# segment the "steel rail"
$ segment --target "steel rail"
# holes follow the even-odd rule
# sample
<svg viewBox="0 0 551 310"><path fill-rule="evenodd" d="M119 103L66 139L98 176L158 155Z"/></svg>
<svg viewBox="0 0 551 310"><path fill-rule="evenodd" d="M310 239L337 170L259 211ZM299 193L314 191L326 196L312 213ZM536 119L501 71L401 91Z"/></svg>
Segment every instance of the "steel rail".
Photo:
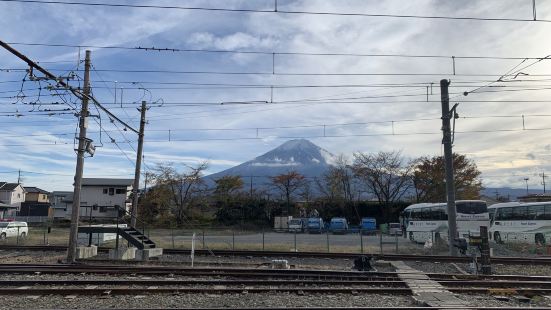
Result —
<svg viewBox="0 0 551 310"><path fill-rule="evenodd" d="M364 285L371 286L383 286L404 287L407 285L403 281L394 279L356 280L308 280L304 279L282 280L265 279L259 280L227 279L205 280L157 279L94 279L90 280L86 279L70 280L34 279L26 279L24 280L0 280L0 287L23 286L77 286L94 285L113 286L122 285L126 286L130 285L135 286L171 286L194 285L223 285L227 286L246 285L264 286L287 285L297 285L340 286Z"/></svg>
<svg viewBox="0 0 551 310"><path fill-rule="evenodd" d="M195 293L221 294L244 293L264 293L283 292L303 294L305 293L326 294L330 293L339 294L353 294L364 293L387 294L411 294L411 289L407 288L392 287L382 288L377 287L341 288L284 287L224 288L208 287L210 288L169 288L161 287L163 288L154 287L134 288L69 288L65 287L57 288L0 288L0 295L132 295L155 294Z"/></svg>
<svg viewBox="0 0 551 310"><path fill-rule="evenodd" d="M0 295L131 295L154 294L197 293L219 294L264 293L284 292L302 294L326 294L330 293L337 294L358 294L362 293L369 294L404 294L408 295L412 294L411 289L399 287L350 287L346 288L338 287L251 287L238 288L218 287L199 288L183 287L170 287L172 288L151 286L152 287L134 288L97 288L93 287L89 288L62 287L58 288L29 288L25 287L13 288L0 288ZM465 287L455 288L446 288L453 293L468 294L513 295L547 295L551 294L551 288L493 288Z"/></svg>
<svg viewBox="0 0 551 310"><path fill-rule="evenodd" d="M160 286L194 286L198 285L211 286L264 286L296 286L315 285L321 288L329 286L355 286L362 285L370 287L375 286L406 287L406 285L403 281L394 279L358 280L299 280L295 279L291 280L275 280L271 279L253 280L222 279L210 280L152 279L95 279L91 280L85 279L72 280L32 279L26 279L24 280L0 280L0 287L26 286L100 286ZM551 289L551 282L533 281L504 281L470 280L466 281L458 280L437 281L445 287L459 287L480 288L495 289L510 288L535 289L539 288L546 289Z"/></svg>
<svg viewBox="0 0 551 310"><path fill-rule="evenodd" d="M395 254L346 253L308 252L269 251L242 250L195 250L196 255L234 256L268 257L321 258L348 259L354 259L362 255L375 257L375 259L394 260L409 260L433 262L451 262L466 263L471 262L471 258L464 256L460 257L435 255ZM513 257L491 257L492 263L507 264L521 264L544 265L551 265L551 257L539 258ZM67 246L28 246L0 245L0 250L41 251L67 251ZM186 255L190 255L190 250L184 249L171 249L167 248L162 250L165 254ZM97 250L104 253L111 248L101 247Z"/></svg>

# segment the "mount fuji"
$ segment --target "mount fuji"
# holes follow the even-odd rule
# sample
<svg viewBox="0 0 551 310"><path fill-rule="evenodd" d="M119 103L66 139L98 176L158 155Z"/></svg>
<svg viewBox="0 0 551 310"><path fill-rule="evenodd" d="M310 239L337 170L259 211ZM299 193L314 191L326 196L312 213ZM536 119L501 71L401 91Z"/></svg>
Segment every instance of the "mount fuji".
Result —
<svg viewBox="0 0 551 310"><path fill-rule="evenodd" d="M268 178L291 171L295 171L307 177L319 177L335 164L336 156L324 149L305 139L297 139L288 141L274 149L264 154L244 163L217 173L206 176L209 182L221 177L229 175L240 176L245 179L245 184L250 183L249 179L253 179L252 182L258 185L265 184L269 182Z"/></svg>

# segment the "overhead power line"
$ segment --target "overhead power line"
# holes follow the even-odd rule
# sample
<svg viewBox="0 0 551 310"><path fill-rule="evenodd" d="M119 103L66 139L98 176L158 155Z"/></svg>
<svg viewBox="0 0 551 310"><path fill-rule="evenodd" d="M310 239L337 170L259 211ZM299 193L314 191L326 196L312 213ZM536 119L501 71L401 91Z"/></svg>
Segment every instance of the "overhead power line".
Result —
<svg viewBox="0 0 551 310"><path fill-rule="evenodd" d="M277 6L277 0L273 8L267 9L228 8L202 7L180 6L133 4L110 3L94 2L61 1L31 0L0 0L2 2L45 4L89 6L94 7L135 8L144 9L164 9L179 10L202 11L224 12L245 13L264 13L283 14L290 15L294 14L301 15L326 16L370 17L383 18L429 19L437 20L478 21L498 21L521 22L551 22L551 20L543 19L537 19L534 12L533 18L513 18L491 17L452 16L436 15L418 15L396 14L384 14L351 12L338 12L318 11L296 10L287 10ZM535 13L535 6L531 8Z"/></svg>
<svg viewBox="0 0 551 310"><path fill-rule="evenodd" d="M149 47L136 46L104 45L72 44L49 43L10 42L7 44L29 46L54 47L81 48L106 49L131 50L143 51L195 53L218 53L241 54L254 54L272 56L274 55L279 56L291 55L298 56L339 56L362 57L371 57L424 58L446 59L450 60L454 59L477 59L500 60L538 60L543 58L530 56L525 57L517 56L510 56L466 55L462 56L450 55L411 54L389 53L354 53L332 52L312 52L290 51L265 51L243 50L228 50L206 49L179 48L163 47L157 47L153 46Z"/></svg>

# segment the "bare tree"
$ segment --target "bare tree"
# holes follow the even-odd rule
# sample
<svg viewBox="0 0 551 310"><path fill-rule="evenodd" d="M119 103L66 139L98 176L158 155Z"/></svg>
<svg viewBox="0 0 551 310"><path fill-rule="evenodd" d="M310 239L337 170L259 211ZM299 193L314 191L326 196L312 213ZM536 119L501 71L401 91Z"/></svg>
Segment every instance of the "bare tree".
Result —
<svg viewBox="0 0 551 310"><path fill-rule="evenodd" d="M341 154L337 159L336 164L330 168L322 175L321 179L316 179L316 183L321 193L325 195L327 199L332 201L337 200L343 200L349 202L353 201L354 183L354 175L347 159Z"/></svg>
<svg viewBox="0 0 551 310"><path fill-rule="evenodd" d="M412 186L412 182L411 178L413 169L413 165L409 163L404 159L399 151L385 152L382 151L376 154L358 153L354 153L354 162L353 167L355 175L362 180L368 191L372 193L378 200L380 204L387 205L400 200L403 196Z"/></svg>
<svg viewBox="0 0 551 310"><path fill-rule="evenodd" d="M202 179L202 174L208 165L205 161L195 166L186 166L188 171L180 172L175 169L172 163L164 164L158 164L151 177L151 183L158 187L165 189L168 193L172 212L180 225L185 221L188 215L192 215L191 209L193 200L206 191L206 187Z"/></svg>
<svg viewBox="0 0 551 310"><path fill-rule="evenodd" d="M285 196L287 208L287 213L291 214L290 210L291 200L292 195L298 190L304 187L306 181L304 176L299 173L295 171L290 171L290 172L278 175L270 178L273 186L280 191L281 194Z"/></svg>

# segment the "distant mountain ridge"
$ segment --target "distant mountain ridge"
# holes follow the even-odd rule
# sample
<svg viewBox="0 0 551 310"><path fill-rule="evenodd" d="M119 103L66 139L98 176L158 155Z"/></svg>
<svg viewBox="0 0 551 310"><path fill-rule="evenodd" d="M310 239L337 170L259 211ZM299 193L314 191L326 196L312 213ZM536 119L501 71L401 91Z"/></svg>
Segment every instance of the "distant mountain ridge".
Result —
<svg viewBox="0 0 551 310"><path fill-rule="evenodd" d="M274 149L253 159L231 168L206 176L205 180L209 186L214 185L214 180L227 175L238 175L242 177L247 187L251 185L255 188L266 187L270 182L270 177L282 174L291 171L295 171L309 178L321 177L327 170L336 164L337 157L330 152L305 139L296 139L287 141ZM526 194L526 188L513 188L503 187L499 188L489 187L482 190L480 194L491 198L496 196L496 190L500 197L508 197L513 200ZM532 194L540 194L544 191L534 189L528 191Z"/></svg>
<svg viewBox="0 0 551 310"><path fill-rule="evenodd" d="M213 180L228 175L239 175L244 178L252 178L254 184L266 184L269 177L274 176L292 171L295 171L307 177L319 177L335 164L336 160L336 156L324 149L305 139L294 139L286 142L274 149L247 162L214 174L208 175L207 178Z"/></svg>

